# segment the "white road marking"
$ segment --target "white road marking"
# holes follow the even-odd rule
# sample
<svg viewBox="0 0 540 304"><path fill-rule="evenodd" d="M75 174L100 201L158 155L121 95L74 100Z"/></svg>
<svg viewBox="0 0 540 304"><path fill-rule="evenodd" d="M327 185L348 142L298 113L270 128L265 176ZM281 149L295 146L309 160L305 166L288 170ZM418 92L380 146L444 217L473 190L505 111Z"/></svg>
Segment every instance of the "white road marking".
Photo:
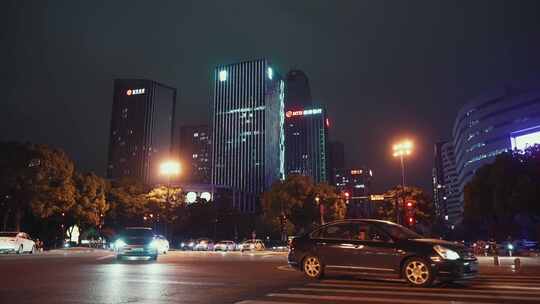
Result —
<svg viewBox="0 0 540 304"><path fill-rule="evenodd" d="M399 295L406 296L418 296L447 297L467 299L486 299L509 300L529 301L533 301L538 302L538 295L524 296L514 296L500 295L496 296L492 295L460 294L447 294L428 292L430 291L425 292L387 291L362 290L354 289L328 289L306 288L288 288L292 291L317 292L330 292L337 293L335 292L348 293L357 293L372 295L386 295L395 296Z"/></svg>
<svg viewBox="0 0 540 304"><path fill-rule="evenodd" d="M269 301L251 300L246 300L238 302L234 303L236 304L309 304L307 303L295 302L291 302L273 301Z"/></svg>
<svg viewBox="0 0 540 304"><path fill-rule="evenodd" d="M267 295L268 297L272 297L300 299L321 300L332 301L338 301L365 302L392 303L407 303L414 304L418 303L433 304L460 304L471 303L469 302L463 302L451 300L431 300L409 299L387 298L374 297L342 296L314 295L298 294L272 293ZM494 303L480 302L475 302L475 304L492 304Z"/></svg>
<svg viewBox="0 0 540 304"><path fill-rule="evenodd" d="M115 254L109 254L111 255L101 256L103 257L99 257L95 260L103 260L111 258L114 258L115 256Z"/></svg>
<svg viewBox="0 0 540 304"><path fill-rule="evenodd" d="M494 290L490 288L483 288L481 289L472 287L472 288L464 287L466 288L438 288L420 289L412 287L384 286L375 286L371 284L366 285L354 284L336 284L314 283L310 283L305 286L320 287L330 287L355 288L359 290L367 289L390 290L415 291L421 293L436 291L446 292L449 295L453 294L454 292L463 294L472 293L506 294L512 294L523 295L524 293L528 294L532 294L540 296L540 292L529 292L529 293L522 291L502 291ZM508 286L508 289L520 289L519 286ZM500 288L496 285L490 286L494 288ZM530 289L522 289L525 290L532 290ZM534 290L540 290L540 289L531 289Z"/></svg>
<svg viewBox="0 0 540 304"><path fill-rule="evenodd" d="M224 283L210 282L200 282L182 281L160 280L154 280L134 279L130 279L126 280L122 280L122 281L127 282L139 283L158 284L169 284L178 285L197 286L222 286L226 284Z"/></svg>

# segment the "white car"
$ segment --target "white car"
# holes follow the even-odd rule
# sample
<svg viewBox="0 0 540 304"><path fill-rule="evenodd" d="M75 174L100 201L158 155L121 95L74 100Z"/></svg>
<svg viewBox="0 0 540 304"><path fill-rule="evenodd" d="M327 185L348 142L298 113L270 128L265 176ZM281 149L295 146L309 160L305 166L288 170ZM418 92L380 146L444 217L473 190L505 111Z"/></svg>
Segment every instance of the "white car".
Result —
<svg viewBox="0 0 540 304"><path fill-rule="evenodd" d="M157 241L157 247L158 253L162 254L166 254L169 250L169 243L167 239L163 236L162 235L157 235L155 238L156 243Z"/></svg>
<svg viewBox="0 0 540 304"><path fill-rule="evenodd" d="M26 252L31 253L36 253L36 247L35 242L31 239L27 233L21 232L0 232L0 252L7 252L5 253L13 252L19 254Z"/></svg>
<svg viewBox="0 0 540 304"><path fill-rule="evenodd" d="M231 241L220 241L214 245L214 251L234 251L236 248L236 246L235 242Z"/></svg>
<svg viewBox="0 0 540 304"><path fill-rule="evenodd" d="M242 252L247 251L260 251L265 250L265 246L262 240L258 239L254 239L256 240L248 240L244 241L240 246L240 249Z"/></svg>

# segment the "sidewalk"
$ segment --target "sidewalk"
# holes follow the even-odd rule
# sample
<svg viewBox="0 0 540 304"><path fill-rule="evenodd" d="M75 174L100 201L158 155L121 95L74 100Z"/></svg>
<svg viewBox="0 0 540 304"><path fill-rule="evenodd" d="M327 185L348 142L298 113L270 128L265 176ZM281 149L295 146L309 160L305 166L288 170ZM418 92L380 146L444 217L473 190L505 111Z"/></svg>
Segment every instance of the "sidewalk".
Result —
<svg viewBox="0 0 540 304"><path fill-rule="evenodd" d="M477 256L480 266L480 273L531 273L540 274L540 257L509 257L507 256L499 257L499 265L494 265L494 256ZM516 267L514 263L516 258L518 258L520 262L520 267Z"/></svg>

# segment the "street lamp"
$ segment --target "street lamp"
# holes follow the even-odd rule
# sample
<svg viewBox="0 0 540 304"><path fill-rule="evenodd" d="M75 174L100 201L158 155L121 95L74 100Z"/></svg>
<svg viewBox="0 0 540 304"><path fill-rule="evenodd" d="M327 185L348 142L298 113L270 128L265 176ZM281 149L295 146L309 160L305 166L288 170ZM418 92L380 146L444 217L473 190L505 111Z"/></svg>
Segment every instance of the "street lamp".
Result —
<svg viewBox="0 0 540 304"><path fill-rule="evenodd" d="M171 178L179 175L181 170L180 163L176 161L172 160L168 160L162 163L161 163L159 168L160 170L160 174L166 176L167 180L167 193L166 200L167 206L170 205L170 194Z"/></svg>
<svg viewBox="0 0 540 304"><path fill-rule="evenodd" d="M393 156L400 158L401 167L402 183L402 199L405 203L405 177L404 158L412 153L413 145L412 141L408 140L403 140L393 146ZM396 200L396 204L395 208L396 212L396 223L400 222L398 201Z"/></svg>

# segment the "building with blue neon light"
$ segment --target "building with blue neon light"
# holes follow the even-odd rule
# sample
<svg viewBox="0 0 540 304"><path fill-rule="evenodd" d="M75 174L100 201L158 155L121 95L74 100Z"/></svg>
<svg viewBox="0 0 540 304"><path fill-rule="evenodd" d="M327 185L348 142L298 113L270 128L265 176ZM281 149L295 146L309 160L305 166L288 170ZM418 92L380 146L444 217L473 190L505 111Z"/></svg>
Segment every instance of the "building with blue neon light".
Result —
<svg viewBox="0 0 540 304"><path fill-rule="evenodd" d="M453 150L453 157L455 168L450 160L443 175L452 176L451 170L455 170L455 180L451 178L448 187L454 189L454 193L446 194L447 201L452 200L451 205L446 204L447 214L440 215L448 218L448 222L452 225L461 222L463 211L463 190L465 186L472 178L477 169L486 164L493 162L498 154L515 149L521 149L529 145L540 143L540 84L533 85L509 86L502 89L494 90L469 102L459 111L453 127L453 139L451 143ZM434 187L439 186L435 182ZM449 155L448 151L444 152Z"/></svg>

